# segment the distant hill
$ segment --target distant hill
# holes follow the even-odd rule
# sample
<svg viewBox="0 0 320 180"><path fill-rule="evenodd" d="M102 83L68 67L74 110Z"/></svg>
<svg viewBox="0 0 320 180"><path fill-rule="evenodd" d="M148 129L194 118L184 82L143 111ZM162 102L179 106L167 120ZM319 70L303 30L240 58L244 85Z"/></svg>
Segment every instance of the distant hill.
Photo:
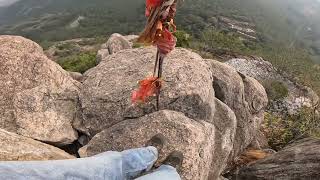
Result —
<svg viewBox="0 0 320 180"><path fill-rule="evenodd" d="M137 17L143 10L143 0L132 1L122 0L89 0L44 0L40 1L36 0L24 0L18 2L3 10L0 13L2 28L2 33L17 34L21 34L36 40L48 39L49 40L63 40L68 38L106 34L113 32L123 32L127 29L138 29L139 23L135 22ZM85 17L81 22L78 29L68 29L68 25L80 16L80 15ZM125 25L131 23L132 28ZM123 4L127 5L124 8ZM145 22L141 22L140 25L144 23Z"/></svg>
<svg viewBox="0 0 320 180"><path fill-rule="evenodd" d="M102 35L106 35L116 32L126 34L137 33L141 31L145 22L144 13L144 0L46 0L25 0L17 2L6 8L0 8L0 34L17 34L25 36L37 41L52 41L63 40L80 37L90 37ZM177 16L177 22L179 29L183 29L195 36L201 35L202 31L213 27L217 27L217 19L219 22L219 17L226 17L237 21L253 24L259 41L263 43L282 43L289 47L291 46L306 48L315 59L320 58L320 3L316 0L210 0L186 0L179 8Z"/></svg>
<svg viewBox="0 0 320 180"><path fill-rule="evenodd" d="M193 49L206 58L222 58L234 54L239 54L260 56L267 60L280 70L289 73L293 80L312 87L320 96L320 4L317 0L185 0L179 6L176 19L176 23L180 32L180 38L187 37L184 31L192 36L190 42L181 43ZM0 7L0 34L10 34L21 35L41 43L43 47L49 47L53 42L76 38L93 37L99 42L109 35L115 32L123 34L137 34L142 31L145 23L144 11L145 9L144 0L40 0L21 0L7 7ZM74 59L79 58L75 55Z"/></svg>

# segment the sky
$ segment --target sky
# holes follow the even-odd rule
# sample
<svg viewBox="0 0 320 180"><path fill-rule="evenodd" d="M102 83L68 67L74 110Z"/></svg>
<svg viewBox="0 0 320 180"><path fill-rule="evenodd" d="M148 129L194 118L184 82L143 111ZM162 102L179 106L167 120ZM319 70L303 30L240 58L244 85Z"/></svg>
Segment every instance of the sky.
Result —
<svg viewBox="0 0 320 180"><path fill-rule="evenodd" d="M18 0L0 0L0 6L6 6L11 4L17 1Z"/></svg>

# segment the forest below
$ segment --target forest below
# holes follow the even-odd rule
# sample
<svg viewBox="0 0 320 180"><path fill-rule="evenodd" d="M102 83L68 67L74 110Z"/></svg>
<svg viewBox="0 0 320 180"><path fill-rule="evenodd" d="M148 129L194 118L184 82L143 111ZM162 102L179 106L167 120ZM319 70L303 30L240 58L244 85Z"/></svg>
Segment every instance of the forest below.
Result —
<svg viewBox="0 0 320 180"><path fill-rule="evenodd" d="M180 41L178 45L194 49L204 56L215 58L221 54L232 52L247 55L254 55L261 56L281 70L290 73L298 81L313 88L320 94L320 37L320 3L315 0L201 0L186 0L179 5L176 21L179 31L176 35ZM138 34L142 29L145 23L144 11L145 9L144 0L90 0L41 0L23 0L15 3L10 6L0 8L0 33L21 35L38 42L45 48L49 46L54 42L70 39L88 37L100 39L116 32L123 34ZM232 25L252 31L251 36L255 38L246 38Z"/></svg>

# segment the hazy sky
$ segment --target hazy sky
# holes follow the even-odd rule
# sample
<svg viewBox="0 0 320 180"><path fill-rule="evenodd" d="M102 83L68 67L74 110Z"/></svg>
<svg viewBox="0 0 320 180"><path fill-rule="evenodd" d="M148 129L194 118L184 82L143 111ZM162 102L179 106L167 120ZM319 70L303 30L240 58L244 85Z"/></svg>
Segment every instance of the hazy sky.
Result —
<svg viewBox="0 0 320 180"><path fill-rule="evenodd" d="M0 6L4 6L8 5L17 1L18 0L0 0Z"/></svg>

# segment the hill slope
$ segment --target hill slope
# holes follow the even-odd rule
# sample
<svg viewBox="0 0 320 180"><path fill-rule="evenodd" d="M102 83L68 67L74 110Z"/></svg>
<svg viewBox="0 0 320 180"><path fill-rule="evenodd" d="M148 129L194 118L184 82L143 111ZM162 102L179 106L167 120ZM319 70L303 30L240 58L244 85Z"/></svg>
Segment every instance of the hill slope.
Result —
<svg viewBox="0 0 320 180"><path fill-rule="evenodd" d="M179 29L186 31L194 37L192 42L196 44L193 48L214 54L222 49L235 52L261 56L274 64L277 68L289 72L306 84L316 89L320 94L320 67L312 62L311 58L316 62L320 62L320 7L320 3L315 0L198 0L186 0L180 5L176 20ZM126 34L137 34L142 30L145 22L144 11L144 0L89 0L23 0L15 3L8 7L0 9L0 34L15 34L22 35L38 42L58 41L75 38L105 36L115 32Z"/></svg>
<svg viewBox="0 0 320 180"><path fill-rule="evenodd" d="M114 32L118 32L126 34L141 31L144 20L143 14L144 8L144 0L137 0L133 1L125 0L91 0L90 2L85 0L43 0L39 2L38 0L24 0L15 3L7 8L0 11L0 22L3 24L1 32L13 34L22 34L37 40L49 39L50 40L63 40L70 36L75 37L99 35ZM178 12L177 22L182 28L188 30L194 34L198 34L204 29L214 25L212 17L222 16L226 16L242 20L247 20L255 24L261 39L272 41L282 41L291 42L290 45L296 44L300 41L306 42L306 37L310 44L318 44L319 39L313 40L309 37L319 36L320 30L319 19L320 21L320 4L315 0L271 0L267 1L261 0L186 0L181 6ZM80 22L79 26L75 28L70 28L69 25L80 16L84 17Z"/></svg>

